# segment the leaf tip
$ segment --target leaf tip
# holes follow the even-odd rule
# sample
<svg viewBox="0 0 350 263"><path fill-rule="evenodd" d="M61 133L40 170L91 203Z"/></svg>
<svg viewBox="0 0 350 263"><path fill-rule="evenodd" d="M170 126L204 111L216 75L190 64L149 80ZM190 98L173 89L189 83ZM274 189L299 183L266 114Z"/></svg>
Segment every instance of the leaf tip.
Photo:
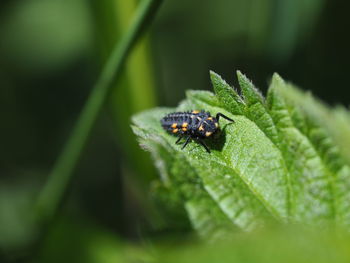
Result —
<svg viewBox="0 0 350 263"><path fill-rule="evenodd" d="M272 83L281 84L285 84L285 82L283 78L277 73L275 72L272 77Z"/></svg>
<svg viewBox="0 0 350 263"><path fill-rule="evenodd" d="M236 72L239 84L241 88L243 96L244 96L245 100L245 102L249 104L253 104L257 102L264 103L264 98L262 94L260 92L254 85L251 80L248 79L241 71L237 70Z"/></svg>
<svg viewBox="0 0 350 263"><path fill-rule="evenodd" d="M222 81L223 81L220 75L215 72L211 70L209 72L210 74L210 78L213 84L215 83L213 82Z"/></svg>
<svg viewBox="0 0 350 263"><path fill-rule="evenodd" d="M246 77L247 76L240 71L238 69L236 72L237 78L241 87L241 89L248 88L249 86L249 88L253 87L253 85L252 81L251 81Z"/></svg>
<svg viewBox="0 0 350 263"><path fill-rule="evenodd" d="M236 70L236 74L238 79L247 79L247 78L240 70Z"/></svg>

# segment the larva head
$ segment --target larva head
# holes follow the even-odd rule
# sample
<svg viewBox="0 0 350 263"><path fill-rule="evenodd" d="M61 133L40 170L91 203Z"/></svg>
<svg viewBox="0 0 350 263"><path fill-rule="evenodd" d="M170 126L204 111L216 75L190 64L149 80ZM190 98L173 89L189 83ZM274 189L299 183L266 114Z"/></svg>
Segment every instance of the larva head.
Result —
<svg viewBox="0 0 350 263"><path fill-rule="evenodd" d="M210 137L214 134L219 130L219 125L216 119L217 118L211 117L210 115L203 119L203 120L201 124L198 129L198 131L202 138L206 138Z"/></svg>

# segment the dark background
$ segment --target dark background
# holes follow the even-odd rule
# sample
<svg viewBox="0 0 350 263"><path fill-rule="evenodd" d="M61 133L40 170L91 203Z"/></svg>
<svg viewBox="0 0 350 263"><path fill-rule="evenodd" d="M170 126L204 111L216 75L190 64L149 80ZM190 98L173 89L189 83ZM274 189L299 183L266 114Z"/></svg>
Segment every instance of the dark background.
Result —
<svg viewBox="0 0 350 263"><path fill-rule="evenodd" d="M176 1L166 0L160 9L150 31L137 46L127 63L122 76L115 85L106 105L92 132L91 137L75 172L73 181L64 202L40 247L39 257L43 262L61 260L59 251L71 251L73 261L75 254L86 255L87 261L98 262L106 252L112 254L120 239L132 241L171 232L159 222L148 200L149 183L157 176L149 156L140 150L130 128L130 116L141 110L157 106L176 106L187 89L211 89L208 70L213 70L221 75L230 83L236 86L235 70L241 70L265 93L272 73L277 72L287 80L313 93L331 105L340 104L348 106L350 99L348 79L350 64L349 1L335 0L209 0ZM0 2L0 239L0 249L12 258L27 253L23 252L34 243L36 230L28 222L28 208L40 191L74 124L83 105L101 70L114 44L127 29L138 0L13 0Z"/></svg>

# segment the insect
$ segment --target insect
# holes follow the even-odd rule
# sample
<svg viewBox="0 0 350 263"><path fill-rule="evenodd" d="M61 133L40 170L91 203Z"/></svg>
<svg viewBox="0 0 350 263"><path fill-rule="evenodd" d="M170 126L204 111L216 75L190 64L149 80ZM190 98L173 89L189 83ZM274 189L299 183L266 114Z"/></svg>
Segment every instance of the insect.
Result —
<svg viewBox="0 0 350 263"><path fill-rule="evenodd" d="M192 110L194 111L182 112L176 112L168 114L161 119L161 124L163 128L171 134L179 136L178 140L176 142L178 145L182 138L186 137L186 140L182 147L183 150L187 145L191 139L199 142L205 149L209 154L210 152L208 146L204 143L203 139L209 138L214 134L220 130L218 121L221 117L229 121L234 122L235 121L221 113L219 113L214 117L211 116L210 112L206 112L203 110Z"/></svg>

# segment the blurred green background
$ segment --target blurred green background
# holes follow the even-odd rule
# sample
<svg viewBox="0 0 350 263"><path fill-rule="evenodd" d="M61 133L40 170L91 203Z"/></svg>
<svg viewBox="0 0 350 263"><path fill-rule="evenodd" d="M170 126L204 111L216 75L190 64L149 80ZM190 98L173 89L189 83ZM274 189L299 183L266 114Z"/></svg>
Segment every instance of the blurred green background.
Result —
<svg viewBox="0 0 350 263"><path fill-rule="evenodd" d="M32 206L67 138L85 101L114 45L127 30L138 0L6 0L0 4L0 182L0 262L35 258L41 262L62 262L62 252L69 254L72 262L113 262L119 257L116 249L122 240L145 242L150 238L162 238L179 231L167 224L149 200L149 187L157 175L149 156L140 149L130 128L130 116L135 112L157 106L175 106L183 97L186 89L211 89L208 70L214 70L236 87L234 72L238 69L249 76L263 92L273 72L278 72L286 79L312 92L330 104L340 103L348 107L350 96L347 82L350 65L350 36L348 32L350 21L347 16L350 2L338 0L270 0L164 1L147 35L139 42L126 63L122 76L115 84L104 109L97 122L81 158L62 206L44 233L34 225L31 216ZM177 226L186 233L188 226Z"/></svg>

